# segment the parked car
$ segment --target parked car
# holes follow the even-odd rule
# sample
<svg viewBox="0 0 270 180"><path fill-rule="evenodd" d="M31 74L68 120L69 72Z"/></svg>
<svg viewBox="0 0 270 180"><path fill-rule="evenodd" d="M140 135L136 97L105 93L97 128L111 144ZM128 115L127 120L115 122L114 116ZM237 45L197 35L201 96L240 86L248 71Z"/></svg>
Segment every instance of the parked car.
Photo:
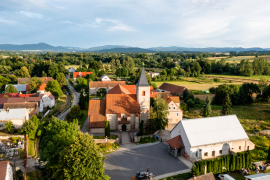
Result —
<svg viewBox="0 0 270 180"><path fill-rule="evenodd" d="M145 179L151 179L149 178L154 177L153 173L151 172L141 172L137 171L136 177L138 180Z"/></svg>

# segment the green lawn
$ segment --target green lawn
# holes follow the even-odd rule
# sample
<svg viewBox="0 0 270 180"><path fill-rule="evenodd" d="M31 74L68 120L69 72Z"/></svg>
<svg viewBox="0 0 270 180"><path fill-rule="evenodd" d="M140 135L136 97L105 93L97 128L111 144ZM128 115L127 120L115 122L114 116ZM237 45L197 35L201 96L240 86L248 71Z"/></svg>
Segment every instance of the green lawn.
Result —
<svg viewBox="0 0 270 180"><path fill-rule="evenodd" d="M83 117L79 116L78 120L78 124L82 127L88 115L88 110L81 110L80 113L81 116L82 112L84 116Z"/></svg>
<svg viewBox="0 0 270 180"><path fill-rule="evenodd" d="M35 156L35 140L33 139L29 139L28 142L28 155Z"/></svg>
<svg viewBox="0 0 270 180"><path fill-rule="evenodd" d="M27 175L27 180L43 180L48 179L43 175L41 170L33 170L35 171L28 172Z"/></svg>
<svg viewBox="0 0 270 180"><path fill-rule="evenodd" d="M17 132L18 133L14 133L12 130L10 133L8 133L4 130L0 130L0 136L4 136L17 135L21 135L23 134L19 132L22 130L18 129Z"/></svg>
<svg viewBox="0 0 270 180"><path fill-rule="evenodd" d="M62 95L64 96L60 96L58 99L57 103L54 108L54 109L62 111L64 110L68 102L68 98L67 95Z"/></svg>

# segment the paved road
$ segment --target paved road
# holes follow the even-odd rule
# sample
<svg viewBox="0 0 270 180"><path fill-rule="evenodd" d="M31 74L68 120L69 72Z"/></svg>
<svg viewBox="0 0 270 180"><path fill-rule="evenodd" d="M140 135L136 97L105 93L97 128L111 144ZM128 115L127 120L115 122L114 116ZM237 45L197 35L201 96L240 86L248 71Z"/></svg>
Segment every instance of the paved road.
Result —
<svg viewBox="0 0 270 180"><path fill-rule="evenodd" d="M124 146L128 146L132 144L128 144L120 147L117 151L110 154L106 154L105 167L105 173L111 177L111 180L130 180L134 176L135 176L137 171L146 171L147 167L149 167L150 171L154 173L156 176L183 170L190 170L182 161L168 153L167 149L167 145L163 143L154 143L154 145L147 144L143 145L139 145L137 148L133 146L130 148L123 148Z"/></svg>
<svg viewBox="0 0 270 180"><path fill-rule="evenodd" d="M88 132L89 125L90 121L89 120L89 116L88 116L84 123L83 128L82 126L81 132L85 133ZM104 135L104 134L103 133L103 135Z"/></svg>
<svg viewBox="0 0 270 180"><path fill-rule="evenodd" d="M68 81L68 86L73 94L74 96L73 102L71 107L78 104L79 100L79 98L80 94L77 92L76 91L70 84ZM58 119L63 120L70 111L71 108L68 109L68 110L59 116L58 115Z"/></svg>

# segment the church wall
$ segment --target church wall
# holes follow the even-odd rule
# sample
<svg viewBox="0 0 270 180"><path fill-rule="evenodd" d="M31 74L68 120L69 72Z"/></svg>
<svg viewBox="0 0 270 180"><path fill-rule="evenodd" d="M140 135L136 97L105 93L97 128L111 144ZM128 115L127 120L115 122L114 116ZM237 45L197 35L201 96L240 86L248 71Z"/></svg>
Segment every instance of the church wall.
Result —
<svg viewBox="0 0 270 180"><path fill-rule="evenodd" d="M139 125L140 121L139 122L139 117L135 117L135 128L136 130L139 129Z"/></svg>
<svg viewBox="0 0 270 180"><path fill-rule="evenodd" d="M110 123L110 130L117 130L118 124L118 119L117 114L106 114L107 119Z"/></svg>
<svg viewBox="0 0 270 180"><path fill-rule="evenodd" d="M130 127L131 129L135 129L135 114L130 114Z"/></svg>

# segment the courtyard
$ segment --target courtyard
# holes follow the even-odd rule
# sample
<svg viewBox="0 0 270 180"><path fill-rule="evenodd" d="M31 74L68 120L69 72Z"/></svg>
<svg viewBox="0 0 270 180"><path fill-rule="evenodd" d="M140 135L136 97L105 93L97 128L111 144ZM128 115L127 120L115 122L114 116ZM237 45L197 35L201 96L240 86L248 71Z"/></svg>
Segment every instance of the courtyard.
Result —
<svg viewBox="0 0 270 180"><path fill-rule="evenodd" d="M146 171L147 167L151 170L149 171L154 173L155 176L171 173L183 170L188 170L189 168L182 161L168 153L166 144L157 142L159 143L137 145L133 144L133 143L121 146L117 151L110 154L106 154L105 167L105 173L111 177L111 180L130 180L133 176L135 177L137 171Z"/></svg>

